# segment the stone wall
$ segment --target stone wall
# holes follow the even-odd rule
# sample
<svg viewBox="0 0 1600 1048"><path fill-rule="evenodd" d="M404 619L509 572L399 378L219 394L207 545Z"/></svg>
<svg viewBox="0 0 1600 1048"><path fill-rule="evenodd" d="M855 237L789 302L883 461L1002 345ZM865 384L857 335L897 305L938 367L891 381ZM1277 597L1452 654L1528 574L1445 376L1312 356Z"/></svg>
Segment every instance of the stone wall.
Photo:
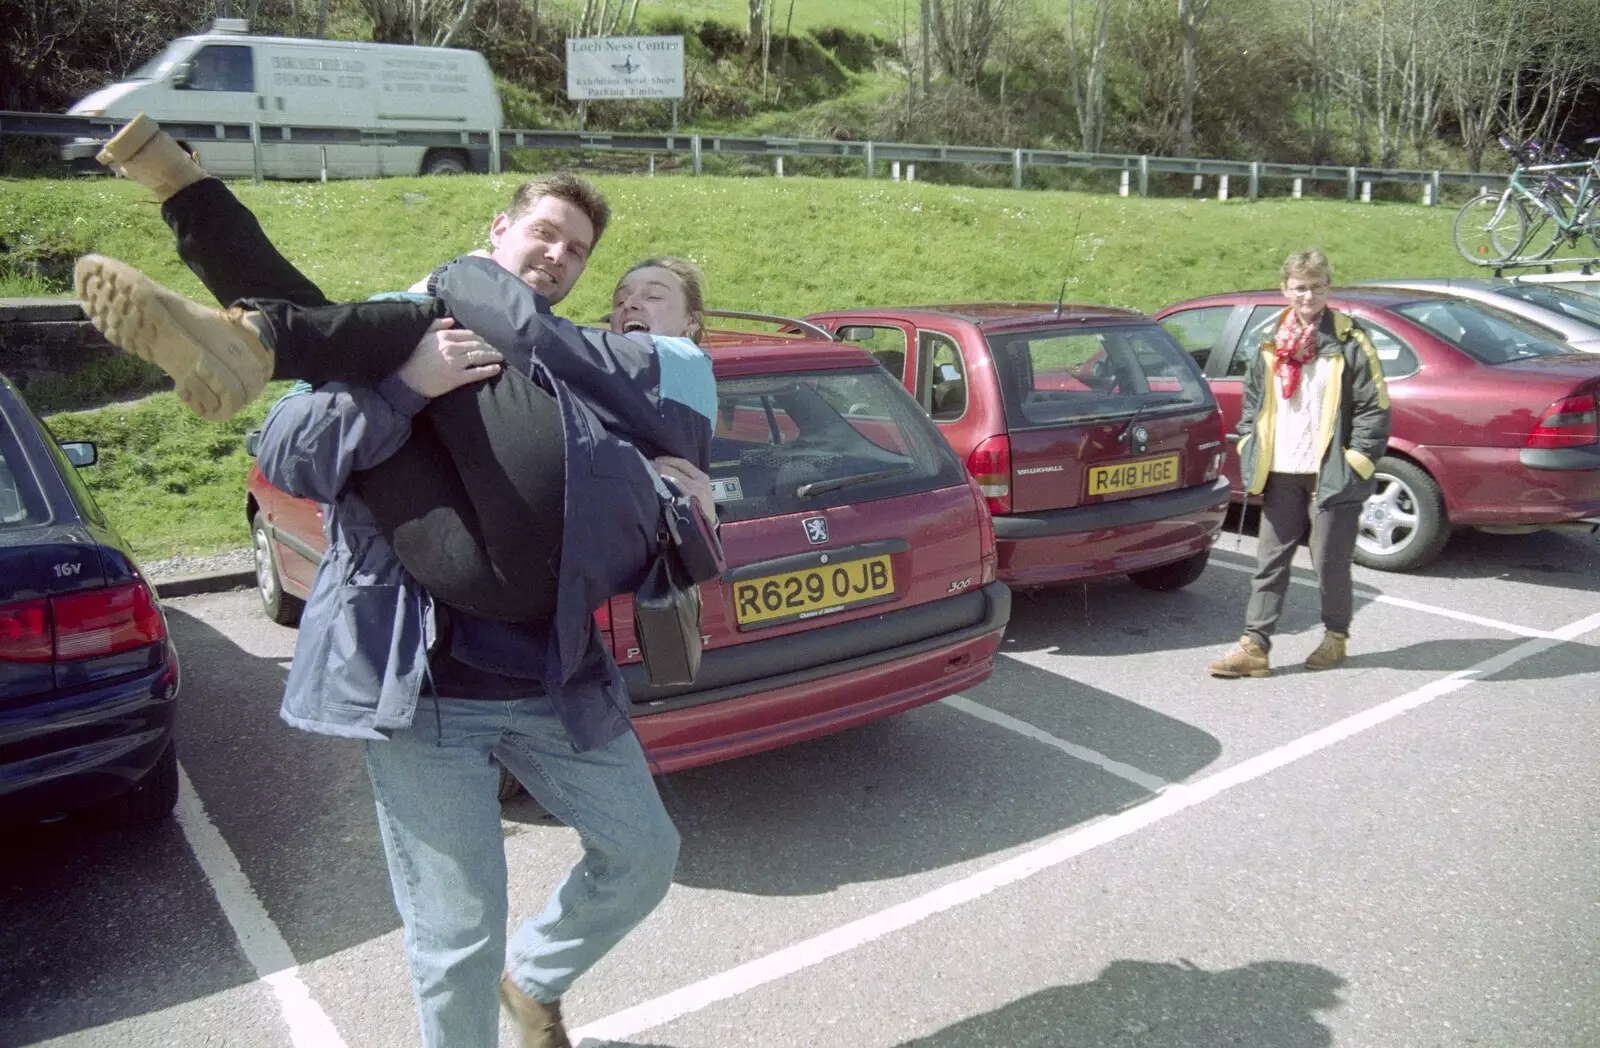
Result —
<svg viewBox="0 0 1600 1048"><path fill-rule="evenodd" d="M171 382L159 369L110 345L88 321L75 298L52 299L0 299L0 369L40 413L91 408L173 387Z"/></svg>

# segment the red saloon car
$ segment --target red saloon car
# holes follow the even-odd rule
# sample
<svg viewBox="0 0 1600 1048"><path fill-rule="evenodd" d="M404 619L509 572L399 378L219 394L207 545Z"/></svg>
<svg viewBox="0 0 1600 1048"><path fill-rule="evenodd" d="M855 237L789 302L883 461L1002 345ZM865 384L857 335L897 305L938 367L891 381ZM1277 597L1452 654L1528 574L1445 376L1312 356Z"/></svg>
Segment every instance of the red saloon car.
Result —
<svg viewBox="0 0 1600 1048"><path fill-rule="evenodd" d="M807 318L869 351L917 399L981 485L993 517L1001 579L1015 586L1045 586L1119 574L1154 590L1175 590L1200 578L1228 507L1229 491L1220 474L1225 452L1219 410L1198 367L1162 327L1144 313L1082 305L987 304L837 311Z"/></svg>
<svg viewBox="0 0 1600 1048"><path fill-rule="evenodd" d="M1600 443L1596 400L1600 393L1600 357L1576 352L1543 328L1485 304L1427 292L1363 287L1333 290L1328 305L1354 316L1371 338L1387 379L1394 414L1389 452L1376 466L1377 488L1363 511L1355 561L1380 570L1403 571L1419 568L1438 556L1456 525L1508 532L1552 528L1593 533L1600 525ZM1279 291L1265 290L1204 297L1173 305L1155 315L1194 356L1210 381L1231 433L1238 422L1245 368L1270 334L1285 305ZM1236 492L1240 489L1237 455L1229 455L1227 474Z"/></svg>
<svg viewBox="0 0 1600 1048"><path fill-rule="evenodd" d="M989 677L1010 611L1010 590L996 578L995 542L984 497L920 407L868 354L810 327L810 337L721 333L707 339L718 383L719 411L710 471L729 569L722 579L701 585L705 652L694 684L654 688L647 682L636 643L629 596L613 598L596 616L628 681L638 735L664 771L719 761L819 736L922 705L977 684ZM319 507L270 486L252 463L245 510L252 528L262 606L278 622L294 623L325 546Z"/></svg>

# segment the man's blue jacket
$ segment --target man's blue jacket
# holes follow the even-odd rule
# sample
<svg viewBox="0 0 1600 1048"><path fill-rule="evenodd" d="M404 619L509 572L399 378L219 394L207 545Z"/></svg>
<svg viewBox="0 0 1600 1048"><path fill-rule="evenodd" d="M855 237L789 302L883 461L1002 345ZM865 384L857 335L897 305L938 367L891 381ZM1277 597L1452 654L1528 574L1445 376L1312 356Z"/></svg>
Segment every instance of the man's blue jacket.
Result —
<svg viewBox="0 0 1600 1048"><path fill-rule="evenodd" d="M592 617L606 598L637 588L658 546L660 504L651 458L671 454L708 469L716 395L709 357L687 341L582 329L550 314L544 299L490 260L468 257L440 269L431 284L461 326L474 328L506 355L506 365L535 375L556 394L566 431L566 501L557 610L543 657L542 685L579 750L603 744L627 729L626 698L620 675ZM324 503L327 547L303 615L280 716L291 725L318 733L378 739L411 723L440 629L431 596L404 570L364 503L347 484L353 472L373 467L401 448L426 401L394 376L369 389L333 383L287 396L271 409L259 437L258 464L266 480L288 493Z"/></svg>

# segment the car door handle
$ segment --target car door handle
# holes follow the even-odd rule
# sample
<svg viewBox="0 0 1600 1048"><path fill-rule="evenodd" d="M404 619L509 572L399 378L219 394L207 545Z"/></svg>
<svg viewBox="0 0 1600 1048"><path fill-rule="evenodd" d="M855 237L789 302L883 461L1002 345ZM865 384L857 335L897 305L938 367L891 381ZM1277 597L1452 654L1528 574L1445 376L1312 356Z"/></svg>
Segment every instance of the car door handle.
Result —
<svg viewBox="0 0 1600 1048"><path fill-rule="evenodd" d="M1239 433L1229 433L1226 438L1228 443L1232 445L1237 445L1243 439Z"/></svg>

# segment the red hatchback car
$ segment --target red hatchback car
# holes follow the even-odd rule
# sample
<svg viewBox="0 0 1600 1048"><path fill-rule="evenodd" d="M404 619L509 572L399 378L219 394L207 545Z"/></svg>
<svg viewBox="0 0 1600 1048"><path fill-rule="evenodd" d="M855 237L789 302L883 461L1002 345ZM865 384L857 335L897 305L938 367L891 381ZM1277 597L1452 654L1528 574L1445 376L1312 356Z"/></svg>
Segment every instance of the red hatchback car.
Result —
<svg viewBox="0 0 1600 1048"><path fill-rule="evenodd" d="M917 399L981 485L994 519L1000 578L1016 586L1046 586L1124 573L1146 588L1171 591L1199 579L1225 515L1230 493L1220 474L1225 454L1219 410L1198 367L1162 327L1144 314L1112 307L988 304L838 311L808 318L869 351Z"/></svg>
<svg viewBox="0 0 1600 1048"><path fill-rule="evenodd" d="M996 578L995 540L983 496L920 407L864 352L812 328L812 338L720 333L707 340L718 383L719 411L710 471L729 569L721 579L701 585L705 652L694 684L652 688L643 673L628 596L613 598L596 616L628 681L636 727L651 756L667 771L728 759L851 727L945 697L988 678L1010 613L1010 590ZM325 547L319 506L273 488L252 463L245 510L252 528L263 607L278 622L295 622Z"/></svg>
<svg viewBox="0 0 1600 1048"><path fill-rule="evenodd" d="M1387 379L1394 414L1389 452L1376 466L1377 487L1363 512L1354 560L1371 568L1403 572L1428 564L1444 547L1454 525L1506 532L1552 528L1583 532L1600 530L1600 432L1597 428L1597 398L1600 394L1600 356L1577 353L1543 328L1482 303L1432 293L1363 287L1333 290L1328 305L1355 317L1372 340ZM1279 291L1265 290L1199 298L1172 306L1155 314L1203 367L1232 433L1240 415L1244 372L1285 308ZM1229 481L1241 496L1237 455L1228 456Z"/></svg>

